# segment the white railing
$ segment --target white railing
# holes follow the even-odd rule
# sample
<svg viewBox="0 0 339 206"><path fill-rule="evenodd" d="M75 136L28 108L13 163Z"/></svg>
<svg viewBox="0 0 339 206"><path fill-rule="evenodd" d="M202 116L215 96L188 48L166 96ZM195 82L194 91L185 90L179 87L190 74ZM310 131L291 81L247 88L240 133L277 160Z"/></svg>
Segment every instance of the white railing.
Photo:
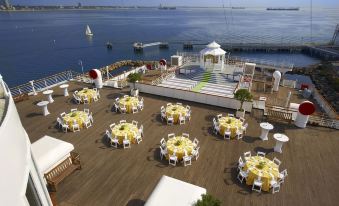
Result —
<svg viewBox="0 0 339 206"><path fill-rule="evenodd" d="M74 79L78 79L82 77L82 74L76 72L71 70L68 70L63 72L53 75L37 80L30 81L29 83L24 84L11 88L10 89L12 96L14 97L21 94L31 94L37 92L43 91L44 90Z"/></svg>

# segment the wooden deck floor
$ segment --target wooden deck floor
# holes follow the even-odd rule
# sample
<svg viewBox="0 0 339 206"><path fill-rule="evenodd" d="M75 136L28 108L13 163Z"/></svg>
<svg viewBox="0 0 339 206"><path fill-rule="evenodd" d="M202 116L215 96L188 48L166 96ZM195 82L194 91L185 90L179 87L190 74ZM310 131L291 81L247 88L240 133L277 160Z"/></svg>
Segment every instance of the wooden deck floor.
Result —
<svg viewBox="0 0 339 206"><path fill-rule="evenodd" d="M274 131L269 134L269 141L262 142L259 138L260 130L258 122L247 114L246 118L249 123L249 128L246 136L240 141L224 141L212 134L211 124L213 116L219 113L235 112L231 110L189 102L179 101L192 107L192 120L184 125L167 126L161 123L159 115L160 106L177 100L142 94L145 100L145 108L141 113L123 115L112 112L112 103L114 98L121 95L122 90L103 88L101 92L101 100L88 106L93 113L94 119L94 126L76 133L63 133L55 127L57 116L62 112L66 112L73 108L84 109L83 105L78 106L72 103L69 98L63 98L61 89L54 87L54 96L55 102L49 106L50 115L46 117L41 115L41 108L34 105L38 100L46 99L40 94L23 102L17 103L17 108L24 126L33 143L45 134L73 143L76 151L80 153L83 169L66 178L59 186L57 194L58 202L62 205L115 205L119 206L130 205L143 205L162 175L166 175L206 188L208 192L220 199L224 205L338 205L339 199L339 131L317 127L309 127L305 129L299 129L292 125L274 123L275 127ZM257 150L267 152L270 158L277 157L282 161L281 170L287 168L289 175L280 192L273 195L269 193L252 193L249 186L239 184L236 178L235 164L242 153L250 150L254 154ZM159 140L173 132L177 133L186 132L200 140L200 158L188 167L179 166L171 167L159 158ZM144 141L139 145L133 145L130 150L108 148L104 142L104 132L108 127L110 123L117 122L122 119L137 120L145 126L145 134ZM275 143L271 135L276 132L282 132L290 136L290 141L283 147L283 154L274 153L272 149ZM79 89L85 86L79 83L71 83L70 90Z"/></svg>

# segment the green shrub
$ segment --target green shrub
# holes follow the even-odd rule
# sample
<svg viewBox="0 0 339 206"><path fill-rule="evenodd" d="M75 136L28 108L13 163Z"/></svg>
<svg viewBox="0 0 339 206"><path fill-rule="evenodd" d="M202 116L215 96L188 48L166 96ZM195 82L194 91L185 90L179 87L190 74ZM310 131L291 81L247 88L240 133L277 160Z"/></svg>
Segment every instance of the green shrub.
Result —
<svg viewBox="0 0 339 206"><path fill-rule="evenodd" d="M202 199L197 201L195 204L195 206L219 206L221 205L221 201L209 194L203 194L202 197Z"/></svg>

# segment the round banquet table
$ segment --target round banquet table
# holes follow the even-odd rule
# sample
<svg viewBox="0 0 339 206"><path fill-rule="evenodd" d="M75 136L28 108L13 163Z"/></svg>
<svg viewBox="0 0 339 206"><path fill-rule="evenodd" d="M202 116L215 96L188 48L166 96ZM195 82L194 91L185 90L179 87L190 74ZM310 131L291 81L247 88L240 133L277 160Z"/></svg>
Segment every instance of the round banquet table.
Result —
<svg viewBox="0 0 339 206"><path fill-rule="evenodd" d="M61 87L59 88L64 89L64 94L65 98L67 96L69 96L68 89L69 85L67 84L63 84L59 86Z"/></svg>
<svg viewBox="0 0 339 206"><path fill-rule="evenodd" d="M71 130L74 120L78 123L80 128L84 128L83 127L84 120L87 120L88 116L88 114L83 111L74 111L76 112L71 112L67 114L63 117L63 121L68 125Z"/></svg>
<svg viewBox="0 0 339 206"><path fill-rule="evenodd" d="M273 136L276 141L276 144L274 148L274 151L277 152L282 153L282 147L284 143L289 141L289 139L286 135L278 133L274 134Z"/></svg>
<svg viewBox="0 0 339 206"><path fill-rule="evenodd" d="M127 134L127 138L129 139L131 143L136 143L135 138L135 134L138 134L138 130L137 126L134 125L130 123L121 123L123 124L119 124L115 125L113 129L112 130L112 135L113 139L116 135L119 141L119 144L123 144L123 141L125 137L125 134Z"/></svg>
<svg viewBox="0 0 339 206"><path fill-rule="evenodd" d="M94 96L96 95L96 91L92 89L84 89L80 91L76 94L81 98L82 102L84 98L87 97L87 98L89 102L93 102Z"/></svg>
<svg viewBox="0 0 339 206"><path fill-rule="evenodd" d="M49 103L53 103L54 101L54 99L52 97L53 90L47 90L42 93L45 95L46 95L49 102Z"/></svg>
<svg viewBox="0 0 339 206"><path fill-rule="evenodd" d="M137 97L136 97L126 96L128 97L124 97L120 99L119 100L119 105L124 105L126 107L127 113L132 113L132 108L133 104L136 105L140 102L139 101Z"/></svg>
<svg viewBox="0 0 339 206"><path fill-rule="evenodd" d="M279 168L277 164L276 164L272 161L264 157L255 156L251 156L246 162L243 170L245 171L249 171L248 177L246 183L248 185L253 185L254 180L258 178L259 174L261 177L261 181L263 182L262 189L264 191L269 191L270 187L270 182L273 178L277 180L279 176Z"/></svg>
<svg viewBox="0 0 339 206"><path fill-rule="evenodd" d="M38 103L37 102L37 106L42 107L44 117L45 115L46 117L49 113L50 114L48 110L47 105L50 103L47 101L42 101Z"/></svg>
<svg viewBox="0 0 339 206"><path fill-rule="evenodd" d="M220 130L220 132L223 136L228 127L229 128L230 128L231 133L231 137L234 138L238 129L243 130L243 123L238 119L234 117L221 117L219 120Z"/></svg>
<svg viewBox="0 0 339 206"><path fill-rule="evenodd" d="M177 136L175 137L170 139L166 142L167 152L168 150L168 155L172 155L176 149L176 155L178 159L178 160L182 160L185 155L185 150L186 150L188 155L191 155L194 146L192 141L188 138L186 138L181 136ZM168 156L167 157L168 159Z"/></svg>
<svg viewBox="0 0 339 206"><path fill-rule="evenodd" d="M264 123L260 123L260 126L262 129L260 137L263 140L268 140L268 135L269 131L273 129L274 128L273 125L267 122L262 122Z"/></svg>
<svg viewBox="0 0 339 206"><path fill-rule="evenodd" d="M184 106L180 105L171 105L166 107L166 117L168 117L173 116L174 122L175 123L179 123L179 119L180 115L185 117L186 113L187 113L187 109Z"/></svg>

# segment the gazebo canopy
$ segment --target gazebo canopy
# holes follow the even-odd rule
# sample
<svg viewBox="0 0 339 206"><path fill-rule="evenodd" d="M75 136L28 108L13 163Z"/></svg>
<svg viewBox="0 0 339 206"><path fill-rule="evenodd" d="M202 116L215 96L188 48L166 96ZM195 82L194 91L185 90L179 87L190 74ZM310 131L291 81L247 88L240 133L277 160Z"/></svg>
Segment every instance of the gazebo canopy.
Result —
<svg viewBox="0 0 339 206"><path fill-rule="evenodd" d="M227 52L222 49L221 49L219 44L214 41L213 42L207 45L205 49L203 49L200 53L205 56L205 55L209 55L218 56L225 55L226 53Z"/></svg>

